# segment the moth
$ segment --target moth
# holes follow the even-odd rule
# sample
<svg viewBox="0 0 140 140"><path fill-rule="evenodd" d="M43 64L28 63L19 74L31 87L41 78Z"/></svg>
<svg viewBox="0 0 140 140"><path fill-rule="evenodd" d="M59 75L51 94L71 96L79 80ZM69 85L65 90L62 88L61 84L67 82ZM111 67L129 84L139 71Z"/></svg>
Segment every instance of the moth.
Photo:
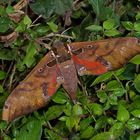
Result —
<svg viewBox="0 0 140 140"><path fill-rule="evenodd" d="M109 71L117 69L121 67L137 54L140 53L140 48L139 39L132 37L126 37L122 38L106 39L103 40L87 42L64 43L60 42L55 44L52 48L27 76L13 91L9 96L4 105L3 110L2 119L9 122L17 118L22 115L30 113L46 105L50 99L56 92L60 85L63 85L63 87L68 93L72 100L76 100L76 94L78 83L78 76L89 75L100 75Z"/></svg>

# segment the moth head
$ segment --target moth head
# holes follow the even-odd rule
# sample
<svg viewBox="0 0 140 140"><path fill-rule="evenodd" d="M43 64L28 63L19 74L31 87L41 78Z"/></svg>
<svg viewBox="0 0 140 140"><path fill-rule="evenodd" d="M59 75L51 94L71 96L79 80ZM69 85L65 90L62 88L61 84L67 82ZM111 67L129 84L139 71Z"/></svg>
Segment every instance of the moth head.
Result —
<svg viewBox="0 0 140 140"><path fill-rule="evenodd" d="M63 42L58 41L60 42L55 42L52 47L52 50L55 55L56 56L60 56L65 52L65 48Z"/></svg>

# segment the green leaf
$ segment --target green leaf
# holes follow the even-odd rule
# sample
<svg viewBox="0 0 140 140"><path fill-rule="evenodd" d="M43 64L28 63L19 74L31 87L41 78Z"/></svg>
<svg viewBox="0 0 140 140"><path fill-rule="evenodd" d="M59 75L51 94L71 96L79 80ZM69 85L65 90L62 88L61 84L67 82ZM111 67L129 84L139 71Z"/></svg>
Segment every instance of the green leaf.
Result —
<svg viewBox="0 0 140 140"><path fill-rule="evenodd" d="M9 4L6 8L6 13L9 14L14 12L14 8L10 5Z"/></svg>
<svg viewBox="0 0 140 140"><path fill-rule="evenodd" d="M115 124L110 128L109 132L110 132L115 136L113 137L117 138L124 135L125 129L125 127L123 123L119 122L115 122Z"/></svg>
<svg viewBox="0 0 140 140"><path fill-rule="evenodd" d="M66 11L71 10L73 7L73 1L71 0L54 0L55 12L56 14L60 15L64 15Z"/></svg>
<svg viewBox="0 0 140 140"><path fill-rule="evenodd" d="M47 22L47 23L52 31L55 32L59 31L58 30L58 26L53 22Z"/></svg>
<svg viewBox="0 0 140 140"><path fill-rule="evenodd" d="M24 125L23 126L20 130L19 134L16 138L16 140L30 140L32 138L34 140L40 140L41 139L42 131L42 122L41 121L34 118L31 118L31 120L27 120L29 121Z"/></svg>
<svg viewBox="0 0 140 140"><path fill-rule="evenodd" d="M62 140L62 137L67 136L68 136L69 132L66 126L66 123L61 121L60 121L54 125L56 126L52 128L54 128L52 131L54 131L55 128L55 133L56 132L60 137L61 135L61 140ZM47 136L47 135L46 134L46 136Z"/></svg>
<svg viewBox="0 0 140 140"><path fill-rule="evenodd" d="M112 93L109 97L109 99L108 100L111 105L117 105L118 104L117 101L117 96Z"/></svg>
<svg viewBox="0 0 140 140"><path fill-rule="evenodd" d="M10 138L11 137L5 134L4 136L4 140L13 140Z"/></svg>
<svg viewBox="0 0 140 140"><path fill-rule="evenodd" d="M14 60L16 58L17 52L14 50L4 49L0 49L0 59L3 60Z"/></svg>
<svg viewBox="0 0 140 140"><path fill-rule="evenodd" d="M58 0L60 1L56 0L50 0L52 1L48 0L39 0L35 1L36 2L30 4L31 9L36 13L39 15L43 15L43 17L48 18L54 13L60 15L64 15L66 11L71 10L73 6L73 1L71 0Z"/></svg>
<svg viewBox="0 0 140 140"><path fill-rule="evenodd" d="M113 125L114 124L116 120L115 121L112 117L108 117L107 122L109 125Z"/></svg>
<svg viewBox="0 0 140 140"><path fill-rule="evenodd" d="M118 120L124 123L128 120L130 116L128 111L124 106L120 104L118 108L117 115L117 120Z"/></svg>
<svg viewBox="0 0 140 140"><path fill-rule="evenodd" d="M133 119L129 119L127 123L128 130L129 129L132 131L139 130L140 128L140 119L136 118L131 118Z"/></svg>
<svg viewBox="0 0 140 140"><path fill-rule="evenodd" d="M6 75L6 72L1 70L0 71L0 80L1 80L5 79Z"/></svg>
<svg viewBox="0 0 140 140"><path fill-rule="evenodd" d="M101 103L105 103L108 98L108 97L105 91L103 90L98 90L97 92L97 96L100 100Z"/></svg>
<svg viewBox="0 0 140 140"><path fill-rule="evenodd" d="M106 20L113 17L115 20L117 20L115 18L118 16L114 14L112 8L110 7L105 7L103 6L101 10L100 8L100 14L99 19L102 21Z"/></svg>
<svg viewBox="0 0 140 140"><path fill-rule="evenodd" d="M112 17L114 15L113 12L112 8L110 7L106 7L104 6L105 0L89 0L90 5L91 4L94 11L98 20L105 20Z"/></svg>
<svg viewBox="0 0 140 140"><path fill-rule="evenodd" d="M45 120L48 121L56 118L60 116L63 112L64 106L62 105L57 105L49 107L47 112L45 114Z"/></svg>
<svg viewBox="0 0 140 140"><path fill-rule="evenodd" d="M96 14L97 18L99 18L101 13L101 10L104 4L104 0L89 0L89 2L92 6L94 11Z"/></svg>
<svg viewBox="0 0 140 140"><path fill-rule="evenodd" d="M23 64L26 64L27 67L31 67L34 63L35 62L35 58L34 57L37 52L36 48L38 47L38 44L35 43L31 41L27 47L26 51L26 55L23 60Z"/></svg>
<svg viewBox="0 0 140 140"><path fill-rule="evenodd" d="M79 123L81 119L81 117L79 116L75 117L74 118L74 127L76 131L79 130Z"/></svg>
<svg viewBox="0 0 140 140"><path fill-rule="evenodd" d="M119 76L124 72L125 68L124 67L119 69L115 71L114 70L114 74L117 76Z"/></svg>
<svg viewBox="0 0 140 140"><path fill-rule="evenodd" d="M134 133L130 134L130 138L129 136L130 140L139 140L140 138L140 134L138 133L134 134L136 133Z"/></svg>
<svg viewBox="0 0 140 140"><path fill-rule="evenodd" d="M92 84L93 85L95 85L101 82L103 82L109 79L110 77L111 79L112 73L113 72L108 72L106 73L101 75L96 78Z"/></svg>
<svg viewBox="0 0 140 140"><path fill-rule="evenodd" d="M129 97L131 100L136 96L136 92L135 92L132 90L130 90L129 93ZM130 88L128 84L128 90Z"/></svg>
<svg viewBox="0 0 140 140"><path fill-rule="evenodd" d="M113 80L107 83L107 87L105 87L109 90L107 91L113 91L113 95L116 96L121 96L125 93L125 89L122 87L121 82L120 84L117 80Z"/></svg>
<svg viewBox="0 0 140 140"><path fill-rule="evenodd" d="M72 117L67 117L66 124L66 125L70 132L71 131L72 131L73 126L74 128L75 123L75 119Z"/></svg>
<svg viewBox="0 0 140 140"><path fill-rule="evenodd" d="M120 83L116 80L111 80L113 81L109 81L107 84L107 89L110 91L119 90L117 89L121 87Z"/></svg>
<svg viewBox="0 0 140 140"><path fill-rule="evenodd" d="M20 133L20 131L15 128L13 128L12 132L14 137L18 137Z"/></svg>
<svg viewBox="0 0 140 140"><path fill-rule="evenodd" d="M104 133L99 133L91 138L90 140L113 140L114 138L111 132L102 132Z"/></svg>
<svg viewBox="0 0 140 140"><path fill-rule="evenodd" d="M131 114L135 117L140 118L140 109L136 109L132 111L131 110Z"/></svg>
<svg viewBox="0 0 140 140"><path fill-rule="evenodd" d="M3 93L4 91L3 87L4 86L0 85L0 93Z"/></svg>
<svg viewBox="0 0 140 140"><path fill-rule="evenodd" d="M97 121L96 119L95 127L96 131L102 129L100 128L105 128L107 125L107 117L105 116L101 116Z"/></svg>
<svg viewBox="0 0 140 140"><path fill-rule="evenodd" d="M123 21L122 24L126 30L133 30L134 27L132 22L128 21Z"/></svg>
<svg viewBox="0 0 140 140"><path fill-rule="evenodd" d="M109 30L114 28L115 24L115 23L114 19L109 19L103 22L103 28Z"/></svg>
<svg viewBox="0 0 140 140"><path fill-rule="evenodd" d="M140 12L137 13L135 18L137 19L135 20L140 20Z"/></svg>
<svg viewBox="0 0 140 140"><path fill-rule="evenodd" d="M52 98L53 101L59 104L63 104L67 102L68 98L66 95L67 94L63 94L65 93L61 91L57 91L57 92Z"/></svg>
<svg viewBox="0 0 140 140"><path fill-rule="evenodd" d="M96 25L91 25L87 27L84 29L94 32L98 32L103 30L102 26Z"/></svg>
<svg viewBox="0 0 140 140"><path fill-rule="evenodd" d="M25 31L26 27L26 25L22 22L24 21L21 21L16 28L15 31L21 33Z"/></svg>
<svg viewBox="0 0 140 140"><path fill-rule="evenodd" d="M79 104L75 104L73 107L73 115L77 115L75 116L82 115L83 114L83 110L81 106Z"/></svg>
<svg viewBox="0 0 140 140"><path fill-rule="evenodd" d="M131 106L132 109L139 109L140 107L140 96L137 97L136 95L136 98L134 98L132 103Z"/></svg>
<svg viewBox="0 0 140 140"><path fill-rule="evenodd" d="M91 103L93 104L89 104L89 106L90 110L94 113L92 114L98 115L100 115L98 116L102 115L103 110L101 105L96 103Z"/></svg>
<svg viewBox="0 0 140 140"><path fill-rule="evenodd" d="M67 116L71 116L72 112L72 106L69 101L68 103L67 101L66 105L66 109L65 107L64 112Z"/></svg>
<svg viewBox="0 0 140 140"><path fill-rule="evenodd" d="M120 32L116 29L112 28L114 29L109 30L105 30L104 34L107 36L112 37L110 36L115 36L120 35Z"/></svg>
<svg viewBox="0 0 140 140"><path fill-rule="evenodd" d="M0 94L0 107L2 108L4 104L4 103L7 98L9 94L10 93L8 93L4 91L2 93L4 94Z"/></svg>
<svg viewBox="0 0 140 140"><path fill-rule="evenodd" d="M134 80L134 85L137 91L140 92L140 74L138 74Z"/></svg>
<svg viewBox="0 0 140 140"><path fill-rule="evenodd" d="M138 55L137 55L130 60L130 62L136 64L140 64L140 54Z"/></svg>
<svg viewBox="0 0 140 140"><path fill-rule="evenodd" d="M46 128L44 131L45 131L46 138L52 140L62 140L61 136L57 133L56 133L52 130L50 130Z"/></svg>
<svg viewBox="0 0 140 140"><path fill-rule="evenodd" d="M39 15L42 15L48 18L49 17L50 17L52 13L53 13L55 8L54 1L54 0L49 1L51 0L42 0L44 1L39 0L37 1L34 2L36 3L31 3L30 6L33 11Z"/></svg>
<svg viewBox="0 0 140 140"><path fill-rule="evenodd" d="M1 5L0 6L0 16L2 16L6 15L5 7Z"/></svg>
<svg viewBox="0 0 140 140"><path fill-rule="evenodd" d="M25 31L28 25L29 26L32 22L28 15L23 16L25 17L20 21L20 24L19 22L15 30L15 31L21 33ZM32 38L31 32L30 35ZM32 32L33 32L33 31L32 30Z"/></svg>
<svg viewBox="0 0 140 140"><path fill-rule="evenodd" d="M0 124L0 130L3 130L7 128L7 123L5 121L1 121Z"/></svg>
<svg viewBox="0 0 140 140"><path fill-rule="evenodd" d="M87 139L91 137L95 132L94 128L91 126L86 127L82 132L81 130L81 133L80 138L85 139Z"/></svg>
<svg viewBox="0 0 140 140"><path fill-rule="evenodd" d="M124 89L121 87L113 91L113 94L118 97L120 97L124 95L125 94L125 90L127 89Z"/></svg>
<svg viewBox="0 0 140 140"><path fill-rule="evenodd" d="M38 26L35 30L38 34L42 36L48 34L46 33L50 30L48 26L44 26L42 25L43 26Z"/></svg>
<svg viewBox="0 0 140 140"><path fill-rule="evenodd" d="M89 118L86 118L80 121L80 129L81 131L85 131L85 127L86 129L90 124L91 122L92 124L93 120L91 117L87 117Z"/></svg>
<svg viewBox="0 0 140 140"><path fill-rule="evenodd" d="M16 69L17 67L18 71L22 72L23 71L27 68L26 67L23 63L23 61L19 59L18 61L17 59Z"/></svg>
<svg viewBox="0 0 140 140"><path fill-rule="evenodd" d="M72 18L76 19L80 18L80 17L82 14L82 10L75 10L74 12L73 10Z"/></svg>
<svg viewBox="0 0 140 140"><path fill-rule="evenodd" d="M0 17L0 31L1 33L5 33L7 30L8 32L8 30L12 24L12 21L8 18L4 17Z"/></svg>
<svg viewBox="0 0 140 140"><path fill-rule="evenodd" d="M25 15L23 19L23 23L26 25L30 25L32 22L30 18L29 19L28 15Z"/></svg>
<svg viewBox="0 0 140 140"><path fill-rule="evenodd" d="M125 89L122 87L121 82L120 84L117 80L113 80L107 83L107 87L105 87L109 90L107 91L113 91L113 94L109 97L113 96L112 97L118 96L118 97L122 96L125 92Z"/></svg>
<svg viewBox="0 0 140 140"><path fill-rule="evenodd" d="M135 22L134 25L134 30L140 32L140 22Z"/></svg>
<svg viewBox="0 0 140 140"><path fill-rule="evenodd" d="M130 63L128 64L127 64L124 71L121 76L123 77L123 79L127 80L131 80L135 78L135 72L134 72L136 68L136 65L135 65L131 63Z"/></svg>
<svg viewBox="0 0 140 140"><path fill-rule="evenodd" d="M59 118L59 120L64 121L66 121L68 117L67 116L63 116Z"/></svg>

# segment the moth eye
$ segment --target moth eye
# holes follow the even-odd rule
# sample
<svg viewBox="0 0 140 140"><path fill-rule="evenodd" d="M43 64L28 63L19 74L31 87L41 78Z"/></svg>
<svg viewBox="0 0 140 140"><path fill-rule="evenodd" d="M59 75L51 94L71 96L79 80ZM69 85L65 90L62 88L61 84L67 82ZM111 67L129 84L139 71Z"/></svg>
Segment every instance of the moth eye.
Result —
<svg viewBox="0 0 140 140"><path fill-rule="evenodd" d="M60 76L58 77L57 78L57 83L61 84L64 83L64 77Z"/></svg>
<svg viewBox="0 0 140 140"><path fill-rule="evenodd" d="M38 71L38 72L42 72L43 70L43 68L39 68Z"/></svg>
<svg viewBox="0 0 140 140"><path fill-rule="evenodd" d="M87 45L87 49L88 47L89 49L94 47L91 45Z"/></svg>

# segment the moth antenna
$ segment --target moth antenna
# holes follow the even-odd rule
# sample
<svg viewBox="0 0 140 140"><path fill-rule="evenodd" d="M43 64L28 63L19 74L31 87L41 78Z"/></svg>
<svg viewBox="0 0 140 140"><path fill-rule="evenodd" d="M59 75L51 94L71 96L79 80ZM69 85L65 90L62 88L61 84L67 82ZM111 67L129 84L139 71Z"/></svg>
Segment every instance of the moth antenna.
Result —
<svg viewBox="0 0 140 140"><path fill-rule="evenodd" d="M51 50L51 53L54 58L56 58L56 57L55 53Z"/></svg>
<svg viewBox="0 0 140 140"><path fill-rule="evenodd" d="M56 60L57 64L59 64L58 60L54 52L51 50L52 57L53 56Z"/></svg>
<svg viewBox="0 0 140 140"><path fill-rule="evenodd" d="M72 55L73 55L72 52L71 48L69 44L67 44L68 52Z"/></svg>

